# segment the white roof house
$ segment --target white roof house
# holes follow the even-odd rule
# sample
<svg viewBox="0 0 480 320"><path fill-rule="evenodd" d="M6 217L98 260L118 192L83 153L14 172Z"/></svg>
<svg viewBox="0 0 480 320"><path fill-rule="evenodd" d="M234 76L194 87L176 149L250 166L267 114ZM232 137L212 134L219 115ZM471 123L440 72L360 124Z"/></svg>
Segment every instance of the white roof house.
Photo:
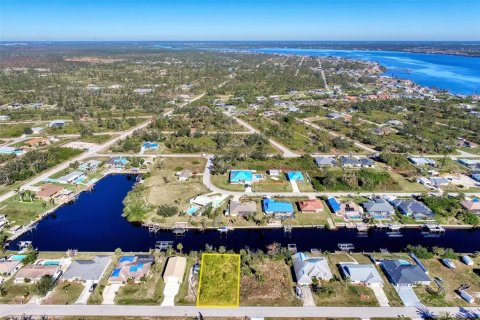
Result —
<svg viewBox="0 0 480 320"><path fill-rule="evenodd" d="M320 280L330 280L333 276L328 263L327 259L324 257L311 257L305 254L300 252L295 254L292 256L293 264L297 282L300 285L310 285L312 282L312 278L316 278Z"/></svg>
<svg viewBox="0 0 480 320"><path fill-rule="evenodd" d="M345 278L348 278L352 283L369 285L376 284L383 284L383 280L375 266L370 264L339 264L340 268Z"/></svg>

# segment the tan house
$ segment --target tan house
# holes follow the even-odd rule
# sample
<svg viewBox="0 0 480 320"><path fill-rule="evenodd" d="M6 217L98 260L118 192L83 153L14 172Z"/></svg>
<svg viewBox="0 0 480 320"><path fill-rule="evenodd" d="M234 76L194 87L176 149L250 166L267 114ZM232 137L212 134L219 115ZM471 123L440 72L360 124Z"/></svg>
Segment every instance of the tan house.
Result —
<svg viewBox="0 0 480 320"><path fill-rule="evenodd" d="M36 194L37 198L39 198L45 201L49 201L50 200L61 193L64 189L63 187L56 185L50 184L46 184L41 186L39 191Z"/></svg>
<svg viewBox="0 0 480 320"><path fill-rule="evenodd" d="M173 282L174 283L181 284L183 281L184 276L186 268L186 258L184 257L177 256L173 257L170 257L168 260L167 265L164 272L163 277L164 282L167 283Z"/></svg>
<svg viewBox="0 0 480 320"><path fill-rule="evenodd" d="M0 277L3 276L7 276L7 277L13 274L18 271L21 267L22 265L21 261L13 261L8 260L4 261L0 261Z"/></svg>
<svg viewBox="0 0 480 320"><path fill-rule="evenodd" d="M475 197L473 198L467 198L461 202L461 205L467 210L475 213L480 214L480 199Z"/></svg>
<svg viewBox="0 0 480 320"><path fill-rule="evenodd" d="M229 211L228 211L230 216L237 217L237 216L244 217L256 214L257 210L257 205L255 201L242 202L231 200L229 206Z"/></svg>
<svg viewBox="0 0 480 320"><path fill-rule="evenodd" d="M59 266L55 265L27 265L18 271L15 277L15 283L25 283L25 279L30 279L30 283L35 283L41 280L45 276L55 277L55 276L59 271Z"/></svg>
<svg viewBox="0 0 480 320"><path fill-rule="evenodd" d="M27 141L24 144L29 147L34 148L47 145L50 144L50 140L46 138L38 137L39 138L34 138Z"/></svg>

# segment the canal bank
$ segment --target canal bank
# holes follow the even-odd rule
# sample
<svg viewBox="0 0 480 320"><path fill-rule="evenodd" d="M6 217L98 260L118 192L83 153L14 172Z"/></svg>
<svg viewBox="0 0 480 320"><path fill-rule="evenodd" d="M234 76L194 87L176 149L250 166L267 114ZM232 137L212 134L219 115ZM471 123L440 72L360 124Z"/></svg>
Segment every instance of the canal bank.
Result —
<svg viewBox="0 0 480 320"><path fill-rule="evenodd" d="M480 250L480 230L451 228L440 234L425 232L417 228L405 228L393 233L378 229L369 229L366 233L344 228L333 230L312 227L302 228L293 227L289 232L281 228L237 228L222 234L215 229L188 229L181 235L177 236L170 230L160 230L153 234L140 225L129 223L122 215L123 206L122 201L137 181L135 176L121 175L108 175L97 183L94 191L80 194L76 202L61 207L38 223L37 227L18 238L10 244L10 249L17 249L17 241L32 241L34 246L43 251L64 251L70 249L77 249L81 251L112 252L118 247L125 251L147 251L154 248L157 241L172 241L174 246L182 242L184 252L204 250L207 245L216 248L221 246L236 251L246 248L257 250L266 250L267 246L273 243L278 243L285 247L294 243L299 251L307 251L314 249L325 251L337 251L339 244L352 244L356 251L377 251L384 249L394 252L404 250L407 245L422 245L428 247L438 246L453 249L458 252L474 252Z"/></svg>

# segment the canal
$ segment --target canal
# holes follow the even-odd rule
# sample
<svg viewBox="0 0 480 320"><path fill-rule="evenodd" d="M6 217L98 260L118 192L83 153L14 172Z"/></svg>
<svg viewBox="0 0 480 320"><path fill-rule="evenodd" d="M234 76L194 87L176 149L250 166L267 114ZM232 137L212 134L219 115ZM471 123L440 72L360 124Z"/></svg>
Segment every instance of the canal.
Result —
<svg viewBox="0 0 480 320"><path fill-rule="evenodd" d="M135 182L135 177L124 175L109 175L96 184L94 191L82 193L75 203L61 207L53 214L40 221L34 230L25 234L10 244L10 249L17 249L17 241L31 240L34 246L42 251L64 251L68 249L83 251L108 252L120 248L124 251L147 251L155 246L156 241L171 241L183 244L184 251L203 250L207 244L217 248L221 246L237 251L244 248L265 250L268 245L276 242L286 246L290 244L296 244L298 250L307 251L313 248L325 251L336 251L339 243L352 243L357 251L378 251L383 248L392 251L401 251L409 244L415 245L447 247L459 252L474 252L480 250L480 230L448 229L442 236L433 236L418 229L402 229L400 235L392 236L381 230L372 230L367 234L358 234L355 230L340 229L333 231L314 228L294 228L289 234L280 229L236 229L223 236L216 230L201 231L197 230L189 230L182 236L176 236L170 231L162 231L155 234L149 232L146 228L130 223L121 216L123 206L122 201Z"/></svg>

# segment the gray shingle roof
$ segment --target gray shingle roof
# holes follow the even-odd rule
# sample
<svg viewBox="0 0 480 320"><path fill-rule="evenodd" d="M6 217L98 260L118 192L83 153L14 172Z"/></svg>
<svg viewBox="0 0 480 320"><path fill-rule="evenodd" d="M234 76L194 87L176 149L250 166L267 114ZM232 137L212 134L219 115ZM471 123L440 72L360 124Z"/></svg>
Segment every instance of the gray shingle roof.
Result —
<svg viewBox="0 0 480 320"><path fill-rule="evenodd" d="M92 260L74 260L68 268L63 275L63 279L68 280L73 280L78 279L84 281L88 280L95 281L99 281L111 260L110 256L97 256Z"/></svg>
<svg viewBox="0 0 480 320"><path fill-rule="evenodd" d="M429 282L430 280L429 276L424 272L420 266L411 264L398 260L385 260L380 263L387 276L392 283L396 285L413 285L417 283L424 282Z"/></svg>

